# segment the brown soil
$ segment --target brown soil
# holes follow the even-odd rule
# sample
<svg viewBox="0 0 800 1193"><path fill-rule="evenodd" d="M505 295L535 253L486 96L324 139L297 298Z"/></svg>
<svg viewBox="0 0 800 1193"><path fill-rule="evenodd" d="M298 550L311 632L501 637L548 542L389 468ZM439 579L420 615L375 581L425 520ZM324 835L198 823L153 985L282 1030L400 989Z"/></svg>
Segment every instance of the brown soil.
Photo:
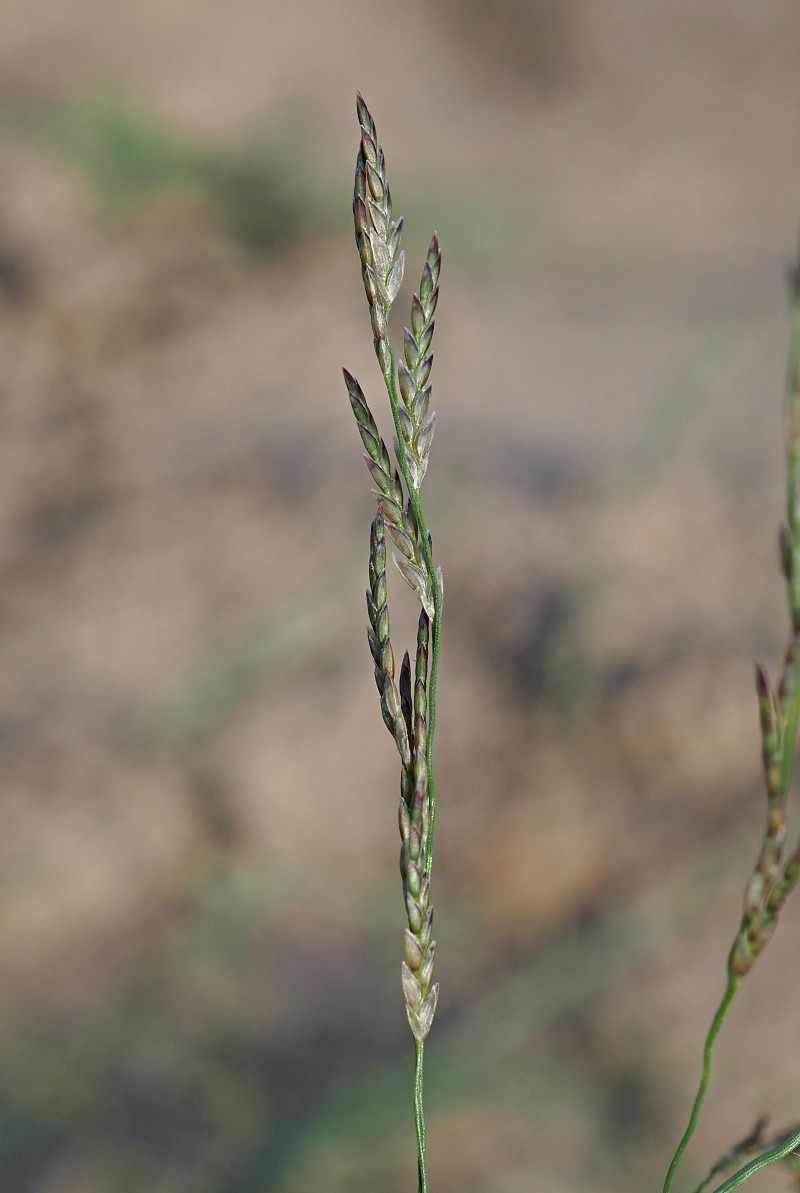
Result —
<svg viewBox="0 0 800 1193"><path fill-rule="evenodd" d="M682 1124L763 815L751 656L776 663L786 631L773 543L781 511L781 396L788 323L781 274L797 229L797 5L548 2L412 5L153 4L5 0L0 26L0 509L0 761L5 779L0 847L0 1143L5 1193L285 1193L413 1187L408 1060L398 981L401 937L393 748L380 723L363 629L369 487L337 368L347 363L378 409L381 399L348 219L356 86L378 119L397 207L406 213L411 279L435 223L445 251L434 388L439 421L427 497L447 583L439 735L436 901L442 1000L430 1046L430 1183L441 1193L654 1187ZM315 191L303 232L270 257L248 253L204 196L178 188L124 211L104 203L91 171L45 137L20 135L19 111L41 102L49 113L111 94L134 98L189 144L227 147L277 123L295 130L292 183ZM796 955L800 917L790 903L775 942L734 1013L696 1163L699 1171L769 1108L780 1124L797 1112L795 995L780 974ZM398 591L397 634L412 621Z"/></svg>

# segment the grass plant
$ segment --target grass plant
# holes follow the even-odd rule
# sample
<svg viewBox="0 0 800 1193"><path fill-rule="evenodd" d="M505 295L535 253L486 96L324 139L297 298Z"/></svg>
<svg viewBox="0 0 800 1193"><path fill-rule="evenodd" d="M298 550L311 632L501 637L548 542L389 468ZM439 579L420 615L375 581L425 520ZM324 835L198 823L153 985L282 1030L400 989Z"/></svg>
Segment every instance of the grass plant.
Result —
<svg viewBox="0 0 800 1193"><path fill-rule="evenodd" d="M404 334L402 359L397 360L389 334L389 314L403 282L402 219L394 218L384 155L370 111L359 94L356 107L360 131L353 204L354 224L375 349L394 425L394 464L359 382L345 368L344 380L362 443L377 505L369 542L368 635L382 717L400 755L400 867L406 918L401 984L415 1051L413 1103L417 1149L419 1193L427 1193L426 1132L423 1098L424 1045L435 1015L439 988L433 981L434 953L431 877L436 809L433 748L436 719L436 691L442 618L442 573L434 563L432 539L423 509L421 487L428 468L435 421L430 405L432 346L442 256L434 233ZM764 831L756 860L745 887L742 916L728 955L725 987L703 1045L700 1081L686 1127L667 1170L662 1193L670 1193L678 1167L695 1130L709 1084L713 1047L742 983L771 939L784 903L800 877L800 840L789 850L787 808L800 721L800 264L792 273L793 320L787 374L785 414L787 518L780 532L780 555L788 595L789 640L776 686L762 665L755 666L766 798ZM729 1193L769 1164L796 1161L800 1130L796 1124L767 1139L765 1118L713 1164L693 1193L702 1193L724 1174L736 1169L713 1193ZM397 569L420 603L413 671L410 651L405 651L398 675L390 632L387 568L387 537Z"/></svg>
<svg viewBox="0 0 800 1193"><path fill-rule="evenodd" d="M764 833L753 870L745 886L742 917L728 956L725 988L704 1042L700 1080L686 1127L670 1163L664 1183L664 1193L670 1193L677 1169L695 1130L709 1084L713 1046L742 983L774 933L780 911L800 875L800 840L787 851L787 803L792 779L800 714L800 270L794 269L791 276L793 318L787 370L785 404L786 468L786 520L779 532L780 558L787 591L790 636L776 689L762 664L756 664L756 688L762 743L762 756L766 797ZM774 1140L763 1154L750 1162L715 1192L725 1193L769 1163L789 1155L800 1141L800 1132L793 1128ZM712 1174L726 1166L721 1159L711 1169ZM734 1147L728 1155L738 1159L742 1152ZM707 1177L696 1193L710 1182Z"/></svg>
<svg viewBox="0 0 800 1193"><path fill-rule="evenodd" d="M401 761L399 820L401 843L400 865L407 922L401 976L405 1007L415 1046L414 1109L420 1193L427 1189L423 1092L424 1043L435 1015L439 988L432 980L435 950L432 929L431 875L436 808L433 750L436 719L436 692L442 616L442 572L434 563L432 539L422 505L421 488L428 466L436 416L429 408L434 316L438 299L441 258L436 234L432 237L418 290L412 297L410 326L404 330L403 361L397 364L388 331L388 315L403 282L404 253L400 246L403 218L394 220L384 156L370 112L359 94L357 105L360 133L353 205L355 233L372 327L374 347L388 398L395 430L394 451L399 469L395 467L358 381L345 369L344 379L364 449L364 459L375 485L373 492L378 506L370 534L368 609L368 636L383 719L395 742ZM390 635L386 565L386 536L392 543L394 563L420 602L413 680L409 651L404 654L398 678Z"/></svg>

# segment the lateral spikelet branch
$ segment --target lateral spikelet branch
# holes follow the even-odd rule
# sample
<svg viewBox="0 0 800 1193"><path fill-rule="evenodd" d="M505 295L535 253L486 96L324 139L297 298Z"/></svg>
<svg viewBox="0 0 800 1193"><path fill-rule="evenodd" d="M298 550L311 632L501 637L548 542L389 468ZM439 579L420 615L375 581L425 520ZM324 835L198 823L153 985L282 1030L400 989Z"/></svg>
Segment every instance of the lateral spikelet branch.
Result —
<svg viewBox="0 0 800 1193"><path fill-rule="evenodd" d="M794 307L793 330L788 362L785 411L787 520L779 535L780 560L787 587L790 637L776 694L762 665L756 666L756 687L761 733L766 799L766 821L759 853L744 892L742 921L729 957L729 976L739 980L749 972L774 932L778 915L800 875L800 841L787 856L785 849L788 828L787 805L800 719L800 291L797 284L800 272L796 269L791 276Z"/></svg>

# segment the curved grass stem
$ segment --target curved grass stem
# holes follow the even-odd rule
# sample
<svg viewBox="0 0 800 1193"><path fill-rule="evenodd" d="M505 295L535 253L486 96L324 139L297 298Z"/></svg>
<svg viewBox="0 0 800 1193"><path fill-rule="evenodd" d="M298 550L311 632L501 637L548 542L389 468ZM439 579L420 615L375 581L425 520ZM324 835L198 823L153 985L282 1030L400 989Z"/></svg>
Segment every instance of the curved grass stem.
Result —
<svg viewBox="0 0 800 1193"><path fill-rule="evenodd" d="M752 1160L714 1190L714 1193L730 1193L763 1168L786 1157L800 1145L800 1131L796 1131L778 1145Z"/></svg>
<svg viewBox="0 0 800 1193"><path fill-rule="evenodd" d="M720 1030L741 983L740 978L729 974L728 981L724 994L715 1014L704 1043L702 1062L702 1074L686 1129L680 1141L670 1164L663 1187L663 1193L669 1193L677 1169L683 1155L694 1133L709 1083L713 1047Z"/></svg>

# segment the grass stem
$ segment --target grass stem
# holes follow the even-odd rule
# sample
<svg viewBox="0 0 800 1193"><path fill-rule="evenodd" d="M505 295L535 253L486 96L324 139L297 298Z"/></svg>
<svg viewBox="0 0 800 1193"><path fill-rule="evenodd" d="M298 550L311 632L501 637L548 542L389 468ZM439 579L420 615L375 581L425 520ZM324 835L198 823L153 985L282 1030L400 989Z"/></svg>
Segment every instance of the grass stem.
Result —
<svg viewBox="0 0 800 1193"><path fill-rule="evenodd" d="M663 1193L670 1193L674 1176L683 1155L694 1133L710 1079L711 1061L713 1046L741 983L735 975L729 974L728 981L724 994L715 1014L704 1043L702 1061L702 1074L686 1129L680 1141L670 1164L663 1187Z"/></svg>
<svg viewBox="0 0 800 1193"><path fill-rule="evenodd" d="M414 1104L414 1115L418 1160L418 1193L427 1193L426 1156L426 1129L423 1104L423 1069L424 1041L415 1037L415 1067L413 1092Z"/></svg>
<svg viewBox="0 0 800 1193"><path fill-rule="evenodd" d="M730 1193L763 1168L786 1157L800 1145L800 1131L796 1131L778 1145L752 1160L714 1190L714 1193Z"/></svg>

